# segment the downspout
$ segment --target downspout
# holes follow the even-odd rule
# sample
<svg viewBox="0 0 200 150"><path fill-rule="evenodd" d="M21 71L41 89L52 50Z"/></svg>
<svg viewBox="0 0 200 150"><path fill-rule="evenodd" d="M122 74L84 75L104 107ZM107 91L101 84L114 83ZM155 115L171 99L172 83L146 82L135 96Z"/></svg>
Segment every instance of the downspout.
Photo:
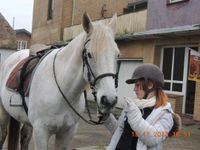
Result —
<svg viewBox="0 0 200 150"><path fill-rule="evenodd" d="M75 6L76 3L75 2L77 1L73 0L72 3L73 7L72 5L72 19L71 26L75 25L74 24L74 18Z"/></svg>

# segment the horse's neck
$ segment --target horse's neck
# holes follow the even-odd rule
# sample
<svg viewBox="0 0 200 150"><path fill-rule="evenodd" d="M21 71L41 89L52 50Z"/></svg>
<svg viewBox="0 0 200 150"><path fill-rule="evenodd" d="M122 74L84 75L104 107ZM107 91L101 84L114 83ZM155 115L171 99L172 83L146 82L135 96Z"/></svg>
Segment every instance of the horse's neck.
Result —
<svg viewBox="0 0 200 150"><path fill-rule="evenodd" d="M60 83L63 90L65 92L71 97L69 98L78 98L84 89L86 85L86 83L83 77L83 71L82 52L85 39L84 41L84 35L81 35L76 38L66 47L57 54L55 67L60 69L56 69L57 74L59 82Z"/></svg>

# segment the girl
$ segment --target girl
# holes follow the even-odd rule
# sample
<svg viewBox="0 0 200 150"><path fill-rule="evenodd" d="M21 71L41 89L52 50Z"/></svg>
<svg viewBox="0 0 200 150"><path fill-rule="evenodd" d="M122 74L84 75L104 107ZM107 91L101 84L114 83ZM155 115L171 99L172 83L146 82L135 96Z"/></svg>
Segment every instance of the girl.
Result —
<svg viewBox="0 0 200 150"><path fill-rule="evenodd" d="M138 98L131 99L129 98L125 98L125 106L122 112L118 122L116 120L112 114L108 118L105 123L106 126L113 134L112 138L107 150L162 150L162 143L170 133L177 131L180 127L180 118L176 114L176 120L178 123L174 123L173 116L173 112L170 103L167 102L168 98L162 89L164 82L164 76L161 70L157 66L150 64L143 64L135 69L131 79L129 79L125 82L128 84L135 84L134 90Z"/></svg>

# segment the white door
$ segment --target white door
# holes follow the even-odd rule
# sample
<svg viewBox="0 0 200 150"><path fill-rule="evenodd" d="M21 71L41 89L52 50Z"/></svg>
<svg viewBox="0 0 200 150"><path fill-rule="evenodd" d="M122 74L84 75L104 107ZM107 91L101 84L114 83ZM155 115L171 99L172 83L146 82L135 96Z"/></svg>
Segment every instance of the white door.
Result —
<svg viewBox="0 0 200 150"><path fill-rule="evenodd" d="M135 95L133 90L134 86L133 84L126 84L125 81L130 78L131 78L132 75L134 70L135 70L135 68L141 64L142 64L142 60L120 60L121 62L119 74L119 84L117 92L118 94L118 102L117 107L123 107L124 101L123 97L136 97L136 95Z"/></svg>

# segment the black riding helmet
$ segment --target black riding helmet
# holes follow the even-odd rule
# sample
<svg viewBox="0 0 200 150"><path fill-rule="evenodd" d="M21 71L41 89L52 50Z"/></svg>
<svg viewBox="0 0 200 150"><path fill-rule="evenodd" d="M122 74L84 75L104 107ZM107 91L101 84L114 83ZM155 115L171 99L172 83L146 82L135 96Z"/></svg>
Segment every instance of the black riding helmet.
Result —
<svg viewBox="0 0 200 150"><path fill-rule="evenodd" d="M142 79L144 79L145 85L144 92L145 90L146 94L145 99L147 96L149 92L150 94L150 92L155 89L151 89L149 90L146 88L149 80L153 82L153 84L154 82L156 87L153 88L162 88L164 85L164 77L163 73L156 65L150 64L143 64L141 65L134 70L136 71L134 71L132 76L131 79L126 80L126 83L129 84L134 84L137 80Z"/></svg>

